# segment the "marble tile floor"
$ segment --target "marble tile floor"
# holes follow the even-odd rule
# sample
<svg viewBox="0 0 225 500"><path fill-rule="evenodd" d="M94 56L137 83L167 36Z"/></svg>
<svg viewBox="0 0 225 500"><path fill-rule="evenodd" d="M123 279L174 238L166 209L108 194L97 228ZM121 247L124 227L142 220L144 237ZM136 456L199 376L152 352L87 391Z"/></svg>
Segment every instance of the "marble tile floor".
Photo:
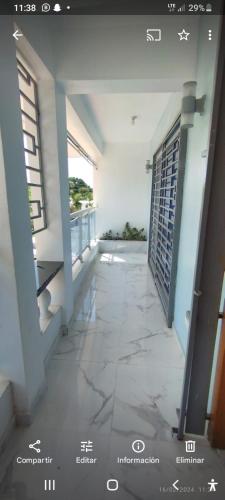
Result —
<svg viewBox="0 0 225 500"><path fill-rule="evenodd" d="M167 328L160 302L146 260L146 256L142 254L101 254L97 259L86 280L75 308L68 335L60 340L48 370L48 391L39 405L34 422L29 428L17 430L12 437L0 464L2 471L7 467L0 493L1 500L38 500L44 498L71 500L103 500L113 497L123 500L149 500L174 497L177 491L160 492L160 486L169 487L178 478L182 487L193 485L194 490L189 493L190 498L197 500L208 496L208 481L215 477L219 484L213 498L224 499L225 468L223 455L210 448L204 439L197 439L197 456L205 458L206 464L176 464L176 456L186 456L184 443L178 442L171 434L171 427L177 424L176 409L180 403L184 366L184 358L174 332ZM29 451L29 442L41 441L41 457L53 456L53 463L39 466L15 464L17 457L36 456ZM140 457L132 451L131 444L137 439L143 440L146 447L141 457L159 457L159 463L149 464L137 464L117 463L117 457ZM96 464L76 464L76 456L84 457L80 448L82 440L94 442L94 450L84 456L99 457ZM56 479L56 492L42 491L45 478ZM119 480L119 491L107 492L106 483L111 477Z"/></svg>

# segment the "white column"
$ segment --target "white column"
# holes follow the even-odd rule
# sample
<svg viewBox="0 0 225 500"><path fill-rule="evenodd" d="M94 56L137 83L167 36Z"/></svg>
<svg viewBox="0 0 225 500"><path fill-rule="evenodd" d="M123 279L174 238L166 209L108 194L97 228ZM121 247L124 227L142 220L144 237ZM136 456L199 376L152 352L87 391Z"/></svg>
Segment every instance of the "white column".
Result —
<svg viewBox="0 0 225 500"><path fill-rule="evenodd" d="M51 303L63 306L63 323L68 324L73 311L72 272L71 241L69 203L68 166L67 143L66 108L66 96L62 89L56 84L52 78L42 78L38 83L40 107L43 162L43 167L45 186L45 193L47 205L47 230L39 233L35 236L38 260L63 261L64 265L62 269L50 284L48 288L51 293Z"/></svg>
<svg viewBox="0 0 225 500"><path fill-rule="evenodd" d="M61 85L56 83L55 88L56 110L57 136L59 168L60 189L61 209L62 231L63 252L64 262L64 277L65 283L64 294L64 302L65 318L68 323L73 313L73 298L72 275L71 239L70 219L69 202L68 164L67 143L67 132L66 109L66 97Z"/></svg>
<svg viewBox="0 0 225 500"><path fill-rule="evenodd" d="M4 15L0 20L1 43L0 48L0 64L2 69L0 77L0 122L1 132L0 155L0 223L1 230L0 247L1 260L0 265L0 315L1 319L0 346L0 372L12 382L15 408L18 420L25 423L29 422L33 408L45 383L45 378L41 347L41 340L38 309L37 305L32 243L25 169L18 85L15 42L12 36L14 29L12 18Z"/></svg>

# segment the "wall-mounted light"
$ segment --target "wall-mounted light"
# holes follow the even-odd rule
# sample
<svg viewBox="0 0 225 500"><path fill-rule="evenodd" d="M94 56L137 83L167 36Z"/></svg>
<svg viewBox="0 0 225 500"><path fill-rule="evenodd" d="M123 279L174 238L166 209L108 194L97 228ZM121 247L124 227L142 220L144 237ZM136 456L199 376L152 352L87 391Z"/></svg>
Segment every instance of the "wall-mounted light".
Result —
<svg viewBox="0 0 225 500"><path fill-rule="evenodd" d="M184 83L183 88L182 108L181 113L181 127L186 128L193 127L194 121L194 114L197 112L201 114L204 112L204 107L206 96L207 95L203 95L200 99L196 99L196 93L197 81L191 81Z"/></svg>
<svg viewBox="0 0 225 500"><path fill-rule="evenodd" d="M147 174L153 169L153 164L149 161L151 160L147 160L145 165L145 169Z"/></svg>
<svg viewBox="0 0 225 500"><path fill-rule="evenodd" d="M137 118L138 120L138 115L135 115L131 116L131 124L134 126L136 123Z"/></svg>

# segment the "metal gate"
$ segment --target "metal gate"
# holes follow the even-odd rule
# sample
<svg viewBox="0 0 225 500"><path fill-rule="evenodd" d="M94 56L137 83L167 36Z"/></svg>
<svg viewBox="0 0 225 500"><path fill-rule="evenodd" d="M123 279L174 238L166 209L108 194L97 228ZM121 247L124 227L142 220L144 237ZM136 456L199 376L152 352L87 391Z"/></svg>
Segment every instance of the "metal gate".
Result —
<svg viewBox="0 0 225 500"><path fill-rule="evenodd" d="M165 139L158 149L154 156L153 163L152 195L151 200L150 230L149 241L149 262L167 319L168 326L171 327L173 318L176 278L177 264L177 258L179 239L181 212L183 188L187 135L186 130L180 128L180 117L172 127Z"/></svg>

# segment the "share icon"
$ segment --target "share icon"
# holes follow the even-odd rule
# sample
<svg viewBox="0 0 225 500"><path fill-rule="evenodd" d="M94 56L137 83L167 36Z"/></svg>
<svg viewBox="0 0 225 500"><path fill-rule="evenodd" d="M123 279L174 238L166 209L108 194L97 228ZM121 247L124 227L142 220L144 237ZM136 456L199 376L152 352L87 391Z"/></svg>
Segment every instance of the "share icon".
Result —
<svg viewBox="0 0 225 500"><path fill-rule="evenodd" d="M29 448L32 449L33 449L38 453L42 452L41 451L41 449L37 447L36 446L36 445L40 445L41 443L40 439L39 441L38 439L35 443L31 444L29 444Z"/></svg>

